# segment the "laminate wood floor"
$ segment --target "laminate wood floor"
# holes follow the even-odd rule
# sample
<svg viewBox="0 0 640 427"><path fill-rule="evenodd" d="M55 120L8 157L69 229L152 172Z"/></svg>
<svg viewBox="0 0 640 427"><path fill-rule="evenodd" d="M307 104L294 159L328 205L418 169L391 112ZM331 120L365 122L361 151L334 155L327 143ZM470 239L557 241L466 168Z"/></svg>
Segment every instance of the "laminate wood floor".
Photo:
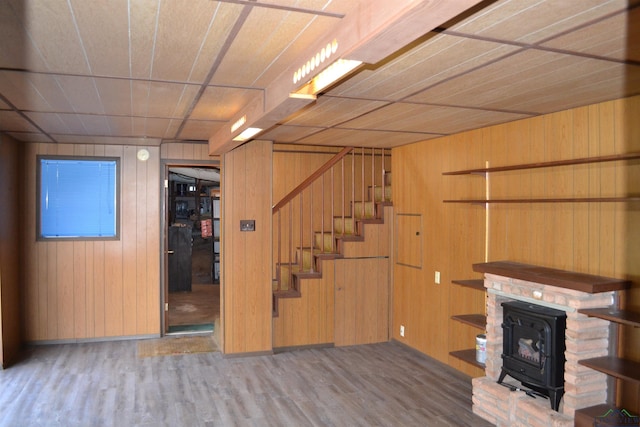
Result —
<svg viewBox="0 0 640 427"><path fill-rule="evenodd" d="M220 353L210 353L139 358L136 353L137 341L114 341L110 342L37 346L28 349L25 360L0 372L0 426L400 426L491 426L471 412L471 385L468 377L436 361L394 342L350 347L302 350L266 356L223 358Z"/></svg>

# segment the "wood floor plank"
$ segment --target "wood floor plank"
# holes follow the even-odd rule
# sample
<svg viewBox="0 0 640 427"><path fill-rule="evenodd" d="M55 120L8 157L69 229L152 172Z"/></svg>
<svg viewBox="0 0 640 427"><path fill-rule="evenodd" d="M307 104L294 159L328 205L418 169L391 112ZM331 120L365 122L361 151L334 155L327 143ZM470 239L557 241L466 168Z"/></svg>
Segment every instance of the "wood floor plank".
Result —
<svg viewBox="0 0 640 427"><path fill-rule="evenodd" d="M110 341L112 342L34 346L27 350L23 361L0 373L0 426L164 426L426 426L465 426L482 427L491 425L471 412L471 379L447 366L395 342L346 347L301 350L266 356L226 359L219 353L206 353L138 358L136 341Z"/></svg>

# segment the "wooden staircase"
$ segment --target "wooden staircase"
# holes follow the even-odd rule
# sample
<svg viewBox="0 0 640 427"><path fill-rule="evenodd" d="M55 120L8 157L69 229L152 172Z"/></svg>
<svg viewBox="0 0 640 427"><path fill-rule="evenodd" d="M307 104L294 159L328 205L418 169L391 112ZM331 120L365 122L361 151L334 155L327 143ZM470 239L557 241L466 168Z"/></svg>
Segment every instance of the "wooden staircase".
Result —
<svg viewBox="0 0 640 427"><path fill-rule="evenodd" d="M391 174L388 170L390 163L389 151L370 149L354 149L349 147L344 149L274 206L274 227L275 253L273 288L273 316L278 317L278 299L300 297L300 282L304 279L322 277L322 260L343 258L344 242L364 242L364 227L368 224L384 224L384 206L391 205Z"/></svg>

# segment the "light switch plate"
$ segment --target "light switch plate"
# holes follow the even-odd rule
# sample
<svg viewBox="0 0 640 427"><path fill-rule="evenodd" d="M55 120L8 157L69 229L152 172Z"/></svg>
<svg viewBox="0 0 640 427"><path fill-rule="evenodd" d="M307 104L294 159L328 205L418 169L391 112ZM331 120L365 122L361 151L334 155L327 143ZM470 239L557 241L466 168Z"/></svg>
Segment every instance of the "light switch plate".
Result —
<svg viewBox="0 0 640 427"><path fill-rule="evenodd" d="M240 231L255 231L255 220L240 220Z"/></svg>

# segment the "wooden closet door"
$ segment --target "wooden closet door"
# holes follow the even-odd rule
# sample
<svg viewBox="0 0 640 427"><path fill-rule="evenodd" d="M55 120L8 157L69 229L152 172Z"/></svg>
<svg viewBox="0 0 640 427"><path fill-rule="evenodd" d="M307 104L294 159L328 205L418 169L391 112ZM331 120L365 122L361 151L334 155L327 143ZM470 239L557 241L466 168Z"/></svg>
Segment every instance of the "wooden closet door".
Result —
<svg viewBox="0 0 640 427"><path fill-rule="evenodd" d="M389 270L389 258L381 257L379 258L364 258L335 260L335 346L342 346L389 341L389 291L390 287Z"/></svg>

